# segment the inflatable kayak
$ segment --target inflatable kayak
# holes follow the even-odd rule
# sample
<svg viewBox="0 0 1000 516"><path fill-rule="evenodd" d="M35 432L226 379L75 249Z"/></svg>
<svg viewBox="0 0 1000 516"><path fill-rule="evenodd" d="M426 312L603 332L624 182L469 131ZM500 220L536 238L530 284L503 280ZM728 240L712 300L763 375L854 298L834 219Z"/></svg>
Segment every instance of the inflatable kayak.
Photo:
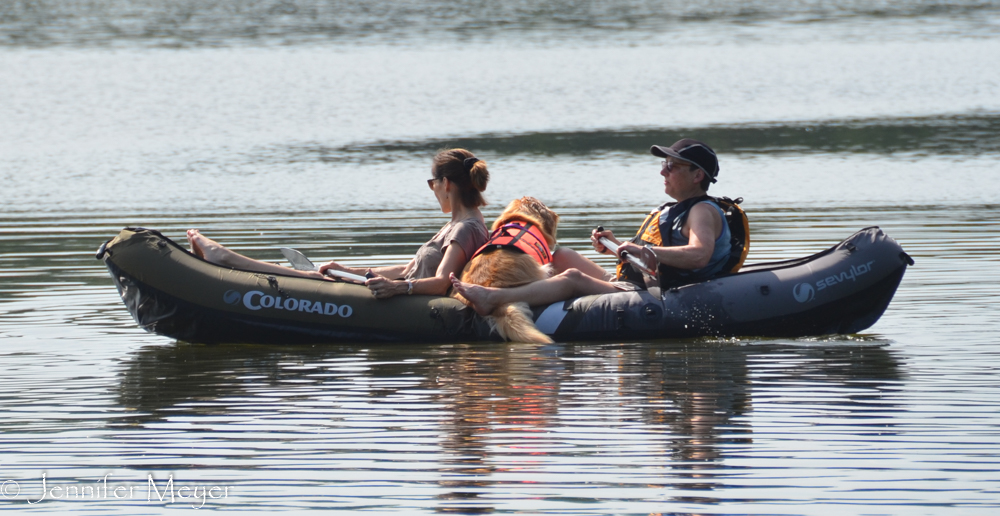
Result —
<svg viewBox="0 0 1000 516"><path fill-rule="evenodd" d="M152 333L195 343L256 343L279 344L413 342L464 342L500 340L487 321L453 298L416 295L377 300L361 285L232 269L206 262L156 231L142 228L127 228L99 248L97 258L104 261L124 303L140 327ZM877 227L870 227L824 251L799 259L746 266L735 274L664 291L626 292L582 297L532 309L537 327L557 341L595 341L744 336L791 337L858 332L872 326L886 309L912 259Z"/></svg>

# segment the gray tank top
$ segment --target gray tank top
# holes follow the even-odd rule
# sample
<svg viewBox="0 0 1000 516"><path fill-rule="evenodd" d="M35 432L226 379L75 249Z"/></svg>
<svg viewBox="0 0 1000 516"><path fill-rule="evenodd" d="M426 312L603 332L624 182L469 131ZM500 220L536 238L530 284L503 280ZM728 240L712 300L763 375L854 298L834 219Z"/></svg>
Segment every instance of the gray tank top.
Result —
<svg viewBox="0 0 1000 516"><path fill-rule="evenodd" d="M408 280L416 280L435 276L448 246L454 244L459 246L464 252L467 259L487 241L488 232L484 222L478 218L470 218L454 222L449 222L429 241L420 247L415 256L414 266L404 277Z"/></svg>

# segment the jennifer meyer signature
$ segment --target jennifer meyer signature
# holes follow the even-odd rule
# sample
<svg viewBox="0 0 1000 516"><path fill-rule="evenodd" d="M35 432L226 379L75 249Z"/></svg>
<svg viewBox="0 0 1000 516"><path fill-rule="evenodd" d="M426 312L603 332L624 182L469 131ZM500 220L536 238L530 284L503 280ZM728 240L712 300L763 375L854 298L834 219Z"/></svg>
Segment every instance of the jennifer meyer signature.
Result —
<svg viewBox="0 0 1000 516"><path fill-rule="evenodd" d="M173 475L169 475L166 481L158 481L149 473L145 484L119 483L109 483L110 473L93 483L69 484L56 484L50 483L43 472L41 479L41 492L34 494L22 493L20 483L15 480L4 480L0 486L0 497L7 499L24 499L29 504L36 504L46 500L132 500L145 498L147 502L171 503L182 502L191 503L193 508L200 509L210 499L223 499L228 498L232 486L189 485L175 485Z"/></svg>

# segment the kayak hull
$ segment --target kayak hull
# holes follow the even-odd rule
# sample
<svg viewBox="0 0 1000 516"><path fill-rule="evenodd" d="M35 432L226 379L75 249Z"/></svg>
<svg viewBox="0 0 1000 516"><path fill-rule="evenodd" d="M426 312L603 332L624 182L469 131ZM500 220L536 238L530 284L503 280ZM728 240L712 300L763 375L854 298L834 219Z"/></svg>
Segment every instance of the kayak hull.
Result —
<svg viewBox="0 0 1000 516"><path fill-rule="evenodd" d="M186 342L289 344L422 342L466 342L500 340L488 321L452 298L414 295L375 300L365 286L219 267L194 255L153 229L127 228L100 248L98 258L104 261L124 303L139 326L147 331ZM805 258L745 267L739 273L664 291L625 292L583 297L533 308L538 329L560 341L600 341L732 336L793 337L859 332L872 326L886 310L911 260L895 241L875 227L862 230L827 250Z"/></svg>

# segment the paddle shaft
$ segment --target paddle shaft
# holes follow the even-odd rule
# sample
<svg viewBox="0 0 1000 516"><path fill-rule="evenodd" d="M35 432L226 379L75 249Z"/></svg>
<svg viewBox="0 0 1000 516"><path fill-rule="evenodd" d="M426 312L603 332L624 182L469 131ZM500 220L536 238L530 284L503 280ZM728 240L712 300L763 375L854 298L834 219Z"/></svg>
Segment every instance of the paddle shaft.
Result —
<svg viewBox="0 0 1000 516"><path fill-rule="evenodd" d="M620 256L624 259L628 261L640 270L654 276L656 275L655 271L652 271L647 267L643 263L639 258L626 252L618 252L621 246L617 245L607 238L605 237L600 237L597 241L610 250L616 255ZM598 226L597 231L604 231L603 226Z"/></svg>
<svg viewBox="0 0 1000 516"><path fill-rule="evenodd" d="M324 273L324 274L360 282L362 284L366 282L367 278L356 274L328 269Z"/></svg>

